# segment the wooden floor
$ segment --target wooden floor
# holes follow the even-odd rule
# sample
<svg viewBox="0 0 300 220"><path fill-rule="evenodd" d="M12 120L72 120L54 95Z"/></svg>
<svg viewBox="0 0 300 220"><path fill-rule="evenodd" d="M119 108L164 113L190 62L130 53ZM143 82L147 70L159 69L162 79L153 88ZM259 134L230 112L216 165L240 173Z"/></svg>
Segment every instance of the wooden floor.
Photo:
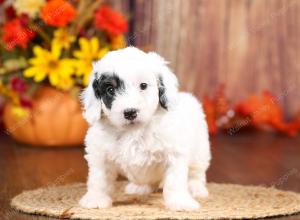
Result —
<svg viewBox="0 0 300 220"><path fill-rule="evenodd" d="M234 136L228 136L222 135L212 138L212 150L213 156L212 165L208 173L208 180L211 182L220 182L244 184L250 184L270 186L274 185L278 188L300 192L300 137L293 139L285 137L268 134L246 133L239 133ZM50 218L38 217L19 213L9 208L9 202L12 197L24 190L32 189L43 186L58 185L75 182L84 182L88 171L83 156L83 148L61 149L42 149L29 147L17 144L7 136L2 135L0 138L0 219L7 220L49 219ZM284 219L293 220L300 219L300 215L273 219Z"/></svg>

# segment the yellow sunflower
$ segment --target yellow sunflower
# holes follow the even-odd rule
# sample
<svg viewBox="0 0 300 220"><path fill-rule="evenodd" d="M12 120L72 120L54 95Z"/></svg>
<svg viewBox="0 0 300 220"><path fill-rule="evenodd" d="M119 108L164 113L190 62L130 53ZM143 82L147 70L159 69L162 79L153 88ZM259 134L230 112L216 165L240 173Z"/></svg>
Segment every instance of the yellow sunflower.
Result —
<svg viewBox="0 0 300 220"><path fill-rule="evenodd" d="M53 44L52 43L51 51L46 50L38 46L34 46L33 50L35 57L30 59L28 63L32 65L24 71L24 77L33 77L36 82L40 82L48 77L50 84L56 87L63 89L69 89L73 84L73 80L71 77L74 72L73 60L65 58L60 59L61 52L61 48Z"/></svg>
<svg viewBox="0 0 300 220"><path fill-rule="evenodd" d="M43 0L16 0L14 1L13 2L13 6L17 13L19 15L23 13L28 14L29 17L32 18L36 18L39 14L41 8L45 3L47 1Z"/></svg>
<svg viewBox="0 0 300 220"><path fill-rule="evenodd" d="M8 98L13 101L11 102L17 105L21 103L20 102L18 94L14 91L6 86L5 85L3 81L1 79L0 82L0 94L1 94L8 97Z"/></svg>
<svg viewBox="0 0 300 220"><path fill-rule="evenodd" d="M12 115L13 113L14 117L19 118L23 118L28 116L29 114L29 110L20 106L16 105L13 105L12 108Z"/></svg>
<svg viewBox="0 0 300 220"><path fill-rule="evenodd" d="M54 36L53 43L54 44L59 47L62 48L69 49L72 43L76 40L75 36L69 34L66 28L60 28L54 32Z"/></svg>
<svg viewBox="0 0 300 220"><path fill-rule="evenodd" d="M106 47L100 48L100 43L98 39L99 38L94 37L89 40L85 38L81 38L79 39L79 43L80 49L75 51L74 51L73 55L76 59L77 58L75 62L74 63L76 67L76 72L77 76L83 76L83 85L87 85L89 80L89 76L92 70L92 62L101 58L110 50Z"/></svg>

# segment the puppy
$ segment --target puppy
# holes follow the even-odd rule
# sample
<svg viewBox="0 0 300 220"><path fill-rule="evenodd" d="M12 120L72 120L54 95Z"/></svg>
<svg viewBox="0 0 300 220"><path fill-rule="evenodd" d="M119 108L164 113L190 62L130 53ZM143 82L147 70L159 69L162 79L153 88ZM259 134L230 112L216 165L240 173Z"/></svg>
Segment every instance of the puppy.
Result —
<svg viewBox="0 0 300 220"><path fill-rule="evenodd" d="M112 206L112 196L117 175L120 174L128 178L129 182L125 189L126 194L147 194L153 192L157 187L162 186L165 206L171 210L194 210L200 207L195 198L209 196L206 187L206 172L211 158L207 124L201 105L191 94L178 92L178 84L176 76L170 71L165 60L154 52L145 53L135 47L129 47L124 49L110 52L93 66L93 70L88 87L82 92L82 100L84 108L84 116L90 126L85 139L86 151L85 157L89 168L86 194L80 199L80 206L88 208L104 208Z"/></svg>

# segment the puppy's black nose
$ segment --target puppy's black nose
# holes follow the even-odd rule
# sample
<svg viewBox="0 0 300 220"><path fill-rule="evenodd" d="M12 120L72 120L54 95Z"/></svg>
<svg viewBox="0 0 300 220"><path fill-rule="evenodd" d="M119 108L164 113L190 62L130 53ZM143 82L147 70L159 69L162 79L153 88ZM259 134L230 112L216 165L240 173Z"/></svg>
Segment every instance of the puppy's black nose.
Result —
<svg viewBox="0 0 300 220"><path fill-rule="evenodd" d="M131 121L135 119L137 116L138 110L134 108L128 108L130 109L125 109L124 112L124 118Z"/></svg>

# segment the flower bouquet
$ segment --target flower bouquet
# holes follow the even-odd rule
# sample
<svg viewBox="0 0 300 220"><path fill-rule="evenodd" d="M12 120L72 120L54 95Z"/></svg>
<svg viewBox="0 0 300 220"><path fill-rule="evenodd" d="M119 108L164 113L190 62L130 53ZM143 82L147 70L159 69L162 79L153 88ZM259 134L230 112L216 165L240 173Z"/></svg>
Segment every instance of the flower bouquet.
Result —
<svg viewBox="0 0 300 220"><path fill-rule="evenodd" d="M125 39L124 34L128 29L128 24L124 16L108 6L104 5L98 0L76 0L72 1L62 0L24 0L6 1L0 0L1 22L0 32L1 36L0 71L0 94L8 98L5 106L3 116L7 130L16 140L29 144L43 146L77 145L82 143L87 126L81 115L81 109L78 99L78 94L83 87L87 85L92 68L92 62L101 58L109 51L125 47Z"/></svg>

